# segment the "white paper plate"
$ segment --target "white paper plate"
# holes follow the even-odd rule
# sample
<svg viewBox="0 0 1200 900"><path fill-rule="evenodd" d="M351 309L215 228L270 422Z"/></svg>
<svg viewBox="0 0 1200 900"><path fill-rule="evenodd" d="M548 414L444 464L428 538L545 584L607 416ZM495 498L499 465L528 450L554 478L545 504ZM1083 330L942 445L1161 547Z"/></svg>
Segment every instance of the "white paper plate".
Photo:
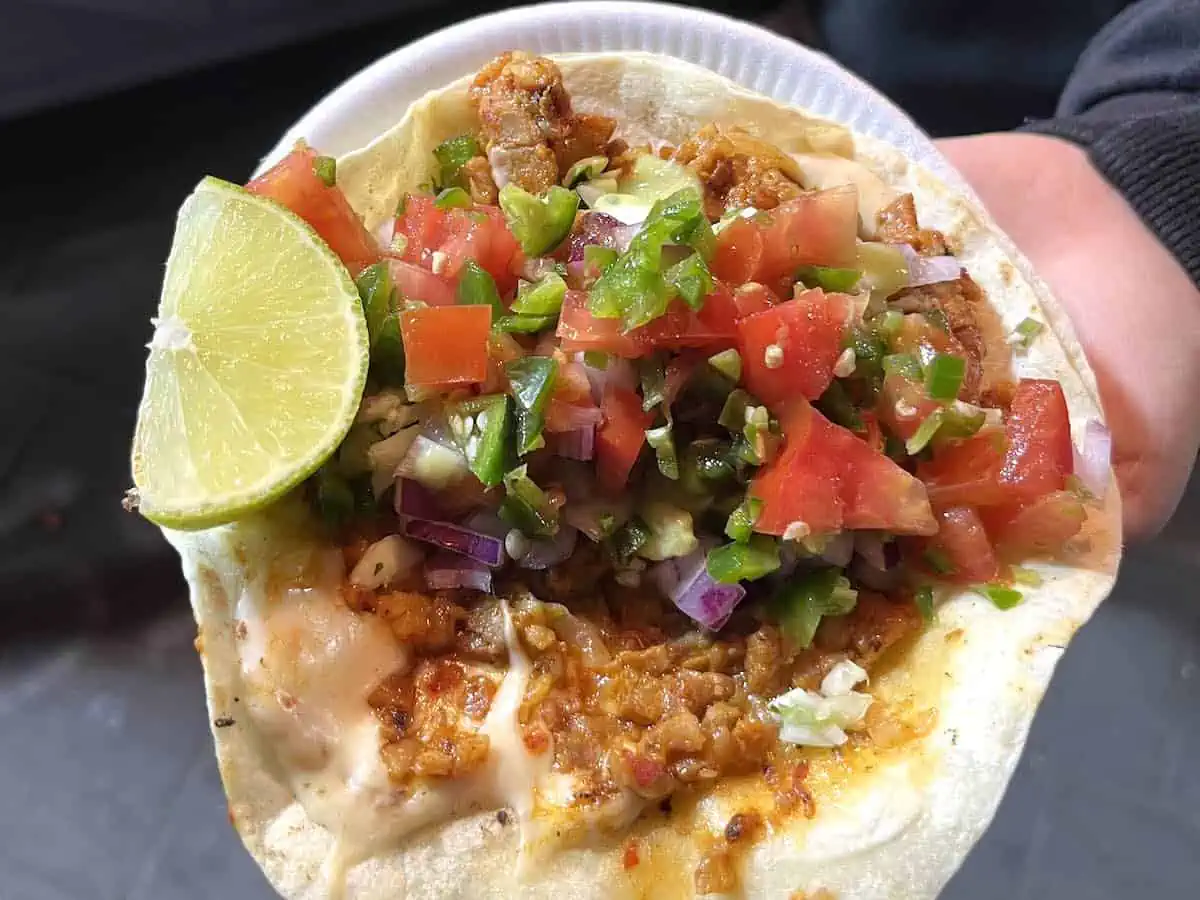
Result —
<svg viewBox="0 0 1200 900"><path fill-rule="evenodd" d="M362 147L396 123L415 99L475 70L500 51L522 49L544 53L634 50L663 53L709 68L747 88L816 113L892 144L954 188L976 200L973 193L920 129L887 98L822 54L758 27L710 12L664 4L629 2L544 3L477 18L449 27L398 49L357 73L321 100L288 131L259 167L282 156L300 136L327 154L337 156Z"/></svg>

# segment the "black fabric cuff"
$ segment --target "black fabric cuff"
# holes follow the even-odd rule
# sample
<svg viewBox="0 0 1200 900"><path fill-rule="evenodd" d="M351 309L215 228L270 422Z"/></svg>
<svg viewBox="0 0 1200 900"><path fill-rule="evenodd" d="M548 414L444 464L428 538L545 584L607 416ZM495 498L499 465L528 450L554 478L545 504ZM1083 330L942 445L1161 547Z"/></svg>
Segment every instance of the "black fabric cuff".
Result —
<svg viewBox="0 0 1200 900"><path fill-rule="evenodd" d="M1200 287L1200 107L1178 108L1178 96L1165 92L1147 103L1147 96L1113 98L1080 115L1029 123L1022 130L1060 137L1085 147L1094 166L1122 195L1187 272L1193 283Z"/></svg>

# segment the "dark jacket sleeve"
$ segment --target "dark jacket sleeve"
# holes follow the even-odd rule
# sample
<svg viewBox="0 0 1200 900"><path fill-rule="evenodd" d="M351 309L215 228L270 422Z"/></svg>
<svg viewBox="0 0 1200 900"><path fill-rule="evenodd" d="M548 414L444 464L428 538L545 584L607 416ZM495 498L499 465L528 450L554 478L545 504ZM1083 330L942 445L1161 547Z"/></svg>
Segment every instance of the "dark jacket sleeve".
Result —
<svg viewBox="0 0 1200 900"><path fill-rule="evenodd" d="M1080 59L1061 98L1055 119L1027 124L1025 130L1066 138L1085 147L1094 166L1123 196L1200 287L1200 0L1141 0L1113 19L1090 43Z"/></svg>

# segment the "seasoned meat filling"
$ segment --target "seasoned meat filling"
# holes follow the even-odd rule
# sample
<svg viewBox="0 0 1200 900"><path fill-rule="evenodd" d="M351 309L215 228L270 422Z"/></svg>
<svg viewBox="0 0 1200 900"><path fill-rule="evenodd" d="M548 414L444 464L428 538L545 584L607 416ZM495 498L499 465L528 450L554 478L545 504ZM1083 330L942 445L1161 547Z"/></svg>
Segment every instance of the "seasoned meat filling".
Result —
<svg viewBox="0 0 1200 900"><path fill-rule="evenodd" d="M693 138L686 141L674 152L673 159L696 171L705 187L706 214L711 218L718 218L727 210L750 207L766 211L803 194L803 188L784 173L791 165L781 151L737 128L723 129L715 125L703 127Z"/></svg>
<svg viewBox="0 0 1200 900"><path fill-rule="evenodd" d="M580 159L602 152L612 135L616 123L604 117L575 114L558 68L551 60L521 52L509 52L497 57L477 74L470 89L470 98L478 114L493 177L499 185L510 180L531 193L541 193L558 183L569 167Z"/></svg>
<svg viewBox="0 0 1200 900"><path fill-rule="evenodd" d="M924 229L919 226L913 197L909 192L900 196L880 212L876 233L877 240L887 243L906 243L923 256L938 256L947 254L947 247L944 236L938 231L931 229Z"/></svg>

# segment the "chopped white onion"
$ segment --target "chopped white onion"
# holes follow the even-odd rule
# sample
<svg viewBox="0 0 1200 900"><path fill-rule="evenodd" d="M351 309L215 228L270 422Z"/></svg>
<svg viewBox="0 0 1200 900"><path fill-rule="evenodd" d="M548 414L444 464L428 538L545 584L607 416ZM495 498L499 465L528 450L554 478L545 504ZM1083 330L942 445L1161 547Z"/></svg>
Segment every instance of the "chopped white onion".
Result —
<svg viewBox="0 0 1200 900"><path fill-rule="evenodd" d="M387 586L416 567L425 555L419 545L413 543L398 535L390 535L370 545L350 574L350 582L357 587L373 590Z"/></svg>
<svg viewBox="0 0 1200 900"><path fill-rule="evenodd" d="M901 243L893 245L904 255L909 271L908 285L913 287L957 280L961 276L962 266L958 259L952 256L922 257L910 245Z"/></svg>
<svg viewBox="0 0 1200 900"><path fill-rule="evenodd" d="M1112 435L1104 424L1096 419L1089 419L1085 426L1081 439L1081 445L1075 449L1074 471L1076 476L1087 490L1099 499L1103 499L1108 489L1111 478Z"/></svg>
<svg viewBox="0 0 1200 900"><path fill-rule="evenodd" d="M418 427L412 425L395 433L391 436L370 446L367 450L368 463L371 471L371 484L373 495L377 498L381 496L387 488L395 480L398 468L418 435Z"/></svg>
<svg viewBox="0 0 1200 900"><path fill-rule="evenodd" d="M849 694L855 686L867 680L868 675L864 668L847 659L840 661L833 666L822 681L820 687L821 693L828 697Z"/></svg>

